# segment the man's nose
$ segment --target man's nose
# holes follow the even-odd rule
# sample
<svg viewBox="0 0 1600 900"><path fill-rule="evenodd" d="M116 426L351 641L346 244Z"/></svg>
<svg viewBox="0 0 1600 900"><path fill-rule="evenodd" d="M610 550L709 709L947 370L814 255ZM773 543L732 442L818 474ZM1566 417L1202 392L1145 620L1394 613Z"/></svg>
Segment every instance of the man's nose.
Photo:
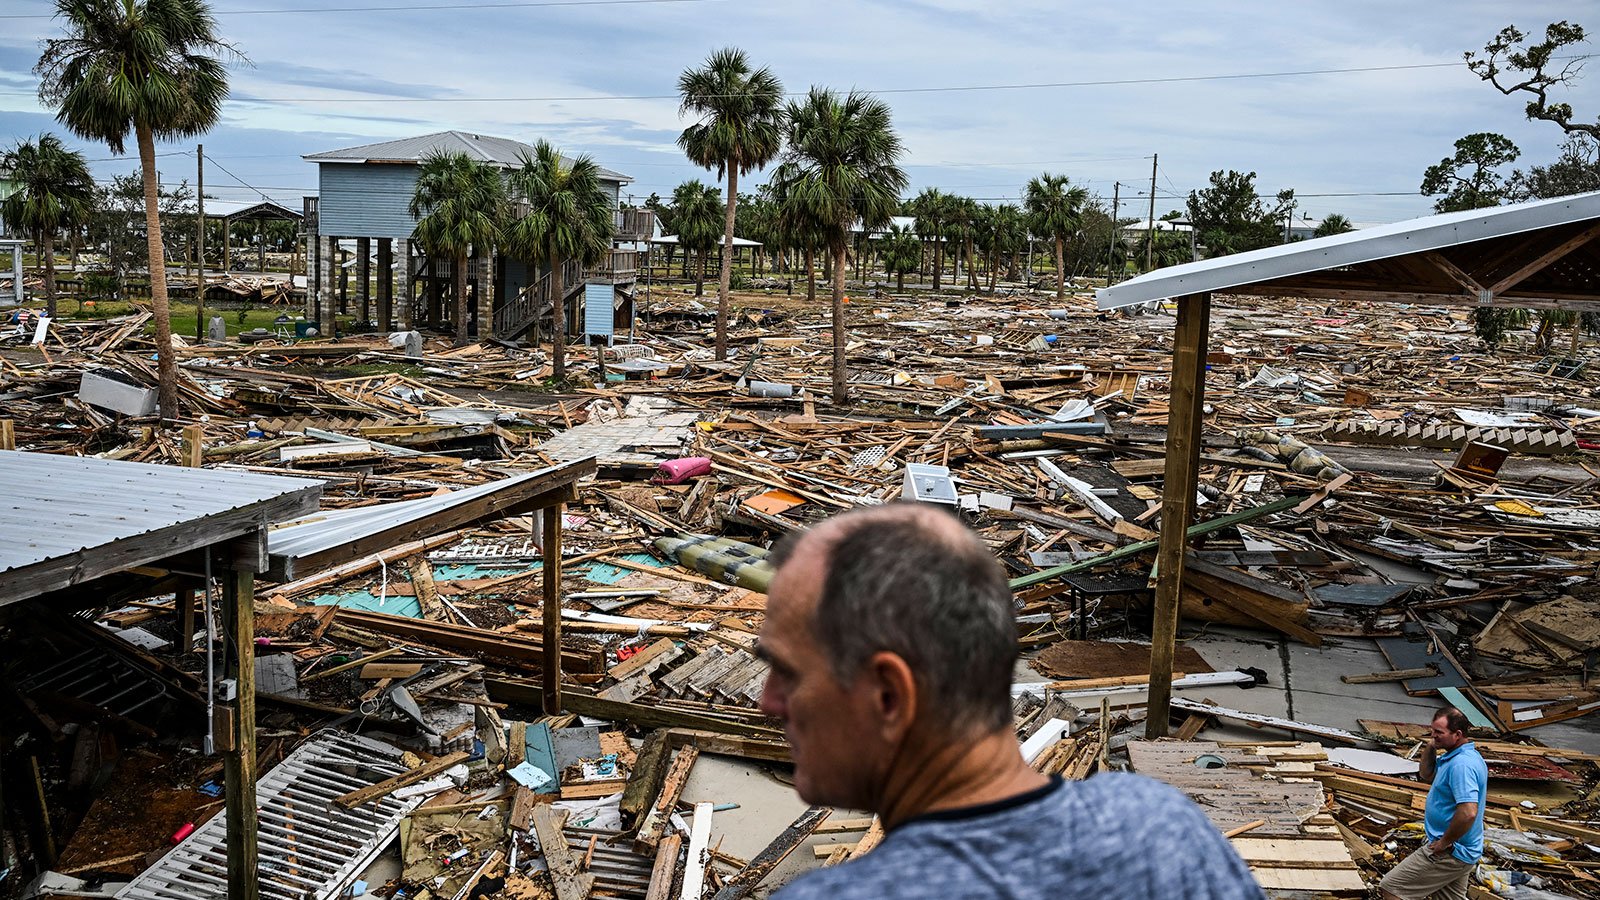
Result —
<svg viewBox="0 0 1600 900"><path fill-rule="evenodd" d="M773 679L769 676L763 685L759 706L762 712L769 716L783 719L786 705L773 683Z"/></svg>

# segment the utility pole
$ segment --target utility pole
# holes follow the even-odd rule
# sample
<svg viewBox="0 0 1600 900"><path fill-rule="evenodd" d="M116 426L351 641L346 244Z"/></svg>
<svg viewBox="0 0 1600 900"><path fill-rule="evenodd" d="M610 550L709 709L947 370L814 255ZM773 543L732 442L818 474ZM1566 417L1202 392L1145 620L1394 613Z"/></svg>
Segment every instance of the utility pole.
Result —
<svg viewBox="0 0 1600 900"><path fill-rule="evenodd" d="M1291 229L1295 204L1291 202L1286 212L1283 244L1289 243L1291 236Z"/></svg>
<svg viewBox="0 0 1600 900"><path fill-rule="evenodd" d="M1113 214L1110 221L1112 227L1108 250L1108 262L1107 283L1108 287L1114 283L1113 271L1116 254L1116 247L1120 233L1118 215L1120 200L1120 181L1114 183Z"/></svg>
<svg viewBox="0 0 1600 900"><path fill-rule="evenodd" d="M196 344L203 344L205 337L204 304L206 280L205 267L205 234L206 228L203 175L203 165L204 161L203 144L197 144L197 217L198 237L197 244L198 266L198 278L196 290Z"/></svg>
<svg viewBox="0 0 1600 900"><path fill-rule="evenodd" d="M1153 269L1154 217L1158 154L1152 154L1152 172L1150 188L1149 210L1147 224L1147 236L1146 271Z"/></svg>

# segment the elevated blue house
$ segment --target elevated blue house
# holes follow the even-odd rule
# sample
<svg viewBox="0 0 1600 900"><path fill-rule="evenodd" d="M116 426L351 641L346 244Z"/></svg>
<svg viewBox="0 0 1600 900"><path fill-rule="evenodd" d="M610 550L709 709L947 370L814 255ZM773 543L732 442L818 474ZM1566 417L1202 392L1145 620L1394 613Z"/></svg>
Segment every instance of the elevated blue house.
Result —
<svg viewBox="0 0 1600 900"><path fill-rule="evenodd" d="M359 320L375 319L379 328L426 326L448 327L453 318L452 260L428 258L411 240L417 222L408 211L422 160L435 153L460 153L504 170L520 167L522 154L533 155L533 146L516 140L454 131L443 132L303 156L319 168L319 196L305 198L306 229L312 237L307 314L326 322L350 310L352 300L360 302ZM475 248L468 264L469 331L483 337L515 338L550 314L549 272L537 271L491 247ZM622 302L630 301L638 267L634 251L615 246L648 237L653 215L647 210L623 210L617 200L631 177L601 168L602 181L617 208L614 247L609 259L589 270L570 264L563 273L570 322L582 321L581 302L588 284L609 283ZM376 262L376 298L368 296L374 258ZM351 274L358 290L350 291Z"/></svg>

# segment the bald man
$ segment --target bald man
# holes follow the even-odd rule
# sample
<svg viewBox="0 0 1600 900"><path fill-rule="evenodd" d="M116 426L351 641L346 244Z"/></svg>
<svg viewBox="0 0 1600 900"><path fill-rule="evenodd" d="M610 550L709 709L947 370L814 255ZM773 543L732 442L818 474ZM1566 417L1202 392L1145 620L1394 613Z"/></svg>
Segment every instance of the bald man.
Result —
<svg viewBox="0 0 1600 900"><path fill-rule="evenodd" d="M758 650L773 668L762 696L762 710L782 721L793 752L796 790L807 803L870 810L879 816L887 835L877 849L855 861L802 876L779 893L780 900L946 896L1028 898L1094 897L1098 899L1166 897L1226 900L1264 897L1243 862L1203 813L1178 791L1140 776L1108 773L1080 783L1035 773L1023 759L1013 730L1010 689L1018 642L1011 593L996 559L956 517L931 506L899 503L843 514L773 548L774 574Z"/></svg>

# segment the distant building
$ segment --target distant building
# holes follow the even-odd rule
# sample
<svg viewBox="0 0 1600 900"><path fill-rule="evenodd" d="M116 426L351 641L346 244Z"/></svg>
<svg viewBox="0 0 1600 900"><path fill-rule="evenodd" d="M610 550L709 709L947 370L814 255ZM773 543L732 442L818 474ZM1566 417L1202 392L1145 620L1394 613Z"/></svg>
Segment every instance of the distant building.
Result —
<svg viewBox="0 0 1600 900"><path fill-rule="evenodd" d="M382 331L396 321L402 329L424 324L449 327L453 260L429 258L411 240L417 223L408 212L422 161L433 153L458 153L507 171L520 167L522 154L533 155L533 146L516 140L455 131L443 132L307 155L303 158L319 167L319 195L305 199L305 224L312 245L308 263L308 300L313 316L329 321L350 307L349 272L355 269L361 320L369 319L368 274L373 262L377 272L376 321ZM497 247L476 248L468 264L469 332L484 337L516 338L549 311L548 271L530 272L524 261L506 257ZM638 267L634 251L616 246L608 260L588 271L572 265L563 274L564 291L575 301L567 305L570 322L581 322L585 283L610 282L623 303L630 301ZM623 210L618 206L614 246L648 238L654 219L648 210ZM614 204L631 177L602 167L600 177Z"/></svg>

